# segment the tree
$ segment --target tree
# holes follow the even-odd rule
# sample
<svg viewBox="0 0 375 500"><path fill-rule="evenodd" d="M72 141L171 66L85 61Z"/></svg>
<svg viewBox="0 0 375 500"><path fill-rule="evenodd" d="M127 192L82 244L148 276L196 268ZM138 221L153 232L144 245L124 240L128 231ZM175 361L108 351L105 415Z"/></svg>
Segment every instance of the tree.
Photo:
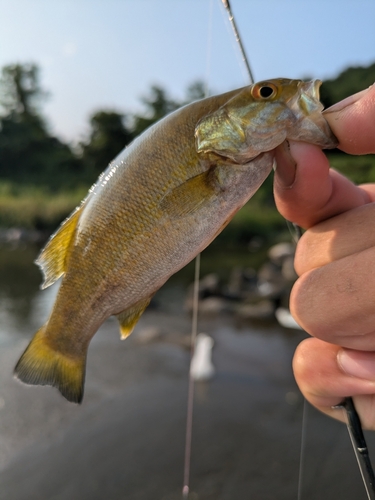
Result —
<svg viewBox="0 0 375 500"><path fill-rule="evenodd" d="M0 101L3 111L0 121L0 179L23 184L35 184L49 187L53 189L75 185L82 172L80 160L75 157L69 146L49 134L44 120L39 111L40 103L46 94L42 89L39 82L39 68L33 64L17 64L4 67L1 72L0 85Z"/></svg>
<svg viewBox="0 0 375 500"><path fill-rule="evenodd" d="M203 81L197 80L191 84L187 87L186 96L186 104L190 103L194 101L202 99L210 94L205 85Z"/></svg>
<svg viewBox="0 0 375 500"><path fill-rule="evenodd" d="M181 104L169 98L166 91L160 87L155 85L151 87L150 96L142 98L142 102L146 107L146 111L144 115L134 115L134 122L133 129L135 136L139 135L146 129L174 110L181 106Z"/></svg>
<svg viewBox="0 0 375 500"><path fill-rule="evenodd" d="M6 115L17 115L18 117L27 116L37 116L40 102L47 94L41 89L39 81L39 69L37 65L29 63L22 65L20 64L8 65L2 68L0 80L0 103L4 110Z"/></svg>
<svg viewBox="0 0 375 500"><path fill-rule="evenodd" d="M350 67L346 69L335 78L331 80L324 81L320 91L321 99L326 108L350 95L360 91L368 87L374 83L375 79L375 62L371 65L366 67Z"/></svg>
<svg viewBox="0 0 375 500"><path fill-rule="evenodd" d="M87 143L81 143L82 153L82 159L89 177L93 181L119 153L124 147L133 140L133 134L124 124L126 117L122 114L115 111L106 111L102 110L93 114L90 119L91 129L89 140Z"/></svg>

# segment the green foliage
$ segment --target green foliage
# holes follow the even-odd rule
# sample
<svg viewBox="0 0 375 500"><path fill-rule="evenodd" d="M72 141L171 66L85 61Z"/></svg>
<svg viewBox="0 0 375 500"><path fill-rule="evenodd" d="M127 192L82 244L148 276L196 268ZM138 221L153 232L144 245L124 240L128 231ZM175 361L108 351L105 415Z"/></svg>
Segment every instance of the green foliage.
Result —
<svg viewBox="0 0 375 500"><path fill-rule="evenodd" d="M132 118L134 122L133 127L134 136L138 135L165 116L182 105L171 99L163 88L155 85L151 87L150 96L142 98L142 101L146 108L145 115L136 115Z"/></svg>
<svg viewBox="0 0 375 500"><path fill-rule="evenodd" d="M214 243L216 245L225 245L228 241L233 245L246 245L255 237L260 237L265 241L273 241L280 232L286 232L287 228L285 220L277 211L273 203L269 205L263 203L257 193L235 216L231 222L217 238Z"/></svg>
<svg viewBox="0 0 375 500"><path fill-rule="evenodd" d="M24 115L35 116L38 112L38 104L47 94L41 90L39 83L39 69L37 65L30 63L22 65L20 64L8 65L2 68L0 80L0 104L5 111L6 115L14 115L19 116Z"/></svg>
<svg viewBox="0 0 375 500"><path fill-rule="evenodd" d="M0 122L0 180L51 187L49 188L56 190L62 185L67 188L73 188L79 180L83 170L81 161L74 155L69 146L49 134L43 119L39 114L37 105L45 94L40 87L39 80L39 69L35 65L28 64L24 65L11 65L3 68L0 83L2 107L5 111Z"/></svg>
<svg viewBox="0 0 375 500"><path fill-rule="evenodd" d="M91 132L88 141L81 143L81 156L87 176L90 182L94 182L98 176L126 145L130 143L134 136L133 132L124 124L125 119L124 115L114 111L98 111L92 115L90 120L91 128Z"/></svg>
<svg viewBox="0 0 375 500"><path fill-rule="evenodd" d="M331 153L327 155L329 159L331 167L337 170L351 180L356 184L360 184L372 182L375 182L375 155L354 156L343 153L333 154Z"/></svg>
<svg viewBox="0 0 375 500"><path fill-rule="evenodd" d="M54 194L45 189L34 186L23 186L19 184L6 183L2 182L0 185L0 227L21 227L29 229L54 230L62 220L66 218L80 202L86 193L86 189L82 189L73 191L56 193Z"/></svg>
<svg viewBox="0 0 375 500"><path fill-rule="evenodd" d="M202 99L207 95L209 95L209 93L206 88L202 81L196 81L191 84L187 87L186 94L186 99L185 104L186 104Z"/></svg>
<svg viewBox="0 0 375 500"><path fill-rule="evenodd" d="M321 87L320 91L321 100L326 108L343 99L368 87L374 83L375 79L375 63L367 67L352 67L348 68L338 75L338 77L334 79L324 81Z"/></svg>

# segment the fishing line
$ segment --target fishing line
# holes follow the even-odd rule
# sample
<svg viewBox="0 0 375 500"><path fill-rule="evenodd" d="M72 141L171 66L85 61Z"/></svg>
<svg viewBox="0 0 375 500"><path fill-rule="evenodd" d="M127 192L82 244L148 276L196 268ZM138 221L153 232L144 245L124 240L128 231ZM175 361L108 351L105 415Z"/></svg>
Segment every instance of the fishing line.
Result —
<svg viewBox="0 0 375 500"><path fill-rule="evenodd" d="M304 465L304 461L306 445L306 440L307 418L307 402L305 398L303 400L302 423L301 437L299 469L298 484L298 493L297 500L302 500L303 476Z"/></svg>
<svg viewBox="0 0 375 500"><path fill-rule="evenodd" d="M195 383L190 368L189 375L187 407L186 426L185 444L184 465L184 472L182 494L182 500L188 500L190 489L190 476L191 456L192 438ZM197 333L199 301L199 284L200 272L201 252L195 258L194 286L193 291L192 323L191 330L191 343L190 366L194 355ZM213 8L213 0L211 0L209 5L207 49L205 88L205 97L209 96L209 83L211 56L212 40Z"/></svg>
<svg viewBox="0 0 375 500"><path fill-rule="evenodd" d="M190 370L189 375L188 396L187 413L185 451L184 470L183 491L182 489L183 500L187 500L189 495L190 472L191 456L192 431L194 400L194 381ZM191 352L190 363L193 358L197 333L198 314L199 294L199 286L200 266L201 254L199 253L195 259L195 270L194 281L193 302L192 326L191 337Z"/></svg>

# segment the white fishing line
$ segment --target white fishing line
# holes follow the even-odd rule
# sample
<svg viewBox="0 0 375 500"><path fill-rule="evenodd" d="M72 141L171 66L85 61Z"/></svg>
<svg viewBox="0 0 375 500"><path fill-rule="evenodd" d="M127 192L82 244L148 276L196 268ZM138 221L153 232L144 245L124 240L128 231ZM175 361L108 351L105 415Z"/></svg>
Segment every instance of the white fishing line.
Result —
<svg viewBox="0 0 375 500"><path fill-rule="evenodd" d="M191 364L194 356L197 333L198 321L199 297L199 288L200 268L201 254L199 253L195 259L194 287L193 296L192 325L191 330L191 347L188 392L186 426L185 448L184 461L184 472L182 494L183 500L188 500L190 489L190 476L191 454L193 423L194 397L194 390L195 384L191 369ZM212 48L213 3L213 0L210 0L209 6L208 23L207 49L206 64L205 89L205 97L209 96L209 83L211 70Z"/></svg>
<svg viewBox="0 0 375 500"><path fill-rule="evenodd" d="M307 418L307 402L304 397L302 416L301 434L300 457L299 464L298 487L298 491L297 500L302 500L303 484L303 478L304 464L306 445L306 440Z"/></svg>
<svg viewBox="0 0 375 500"><path fill-rule="evenodd" d="M188 498L190 487L190 472L191 454L192 432L194 401L194 379L190 369L189 372L188 401L187 408L186 435L185 448L184 471L184 477L182 494L184 500ZM191 350L190 365L193 358L195 349L195 345L197 334L198 315L199 295L199 287L200 265L201 254L198 254L195 259L195 272L194 281L193 304L192 322L191 341Z"/></svg>

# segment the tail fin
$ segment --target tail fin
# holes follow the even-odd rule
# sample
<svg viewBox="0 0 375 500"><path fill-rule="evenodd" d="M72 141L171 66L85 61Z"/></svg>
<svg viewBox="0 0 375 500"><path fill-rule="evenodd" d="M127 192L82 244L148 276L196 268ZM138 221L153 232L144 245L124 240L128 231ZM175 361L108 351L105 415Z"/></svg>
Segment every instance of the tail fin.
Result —
<svg viewBox="0 0 375 500"><path fill-rule="evenodd" d="M71 357L58 351L53 349L47 342L44 334L46 326L45 324L36 334L23 354L15 367L15 376L27 384L36 385L50 385L58 388L62 395L69 401L77 403L81 403L83 397L85 372L86 356L82 357Z"/></svg>

